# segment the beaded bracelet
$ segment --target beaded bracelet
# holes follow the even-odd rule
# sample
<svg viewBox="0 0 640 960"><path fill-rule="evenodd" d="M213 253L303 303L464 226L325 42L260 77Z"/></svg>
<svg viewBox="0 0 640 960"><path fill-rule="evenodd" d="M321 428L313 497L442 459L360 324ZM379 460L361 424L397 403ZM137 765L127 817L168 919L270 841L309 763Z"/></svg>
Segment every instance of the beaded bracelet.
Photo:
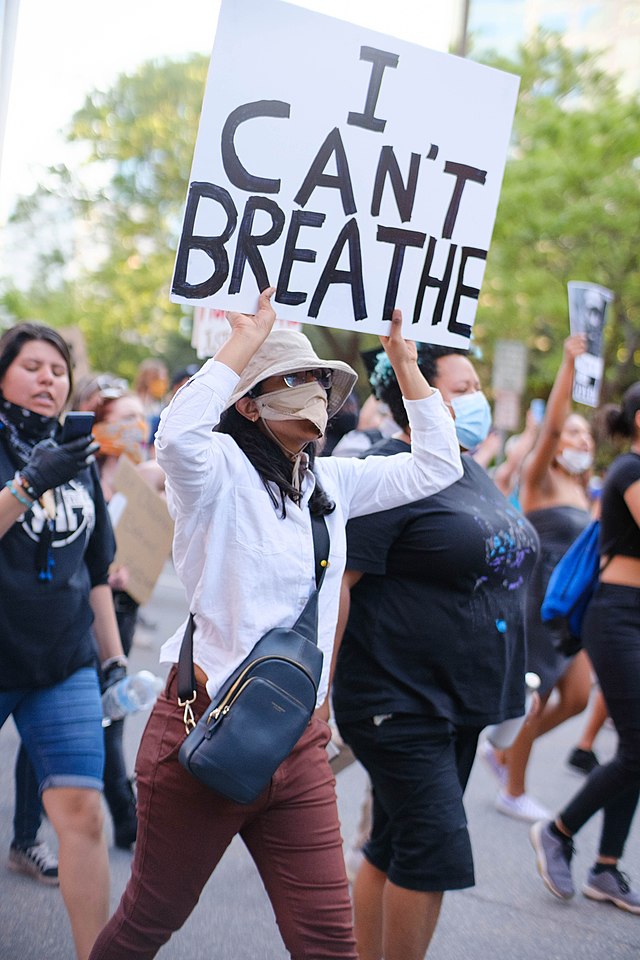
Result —
<svg viewBox="0 0 640 960"><path fill-rule="evenodd" d="M23 474L22 475L18 470L14 476L14 483L20 486L28 496L34 501L39 499L35 491Z"/></svg>
<svg viewBox="0 0 640 960"><path fill-rule="evenodd" d="M28 508L31 508L32 504L32 501L29 501L20 494L15 488L12 480L10 480L5 482L5 487L9 489L10 493L23 505Z"/></svg>

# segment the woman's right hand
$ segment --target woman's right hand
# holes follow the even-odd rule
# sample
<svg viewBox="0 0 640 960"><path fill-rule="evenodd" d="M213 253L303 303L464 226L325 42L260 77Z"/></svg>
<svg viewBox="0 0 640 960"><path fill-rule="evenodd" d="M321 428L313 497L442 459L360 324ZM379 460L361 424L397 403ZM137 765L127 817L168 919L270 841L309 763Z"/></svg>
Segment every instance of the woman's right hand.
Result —
<svg viewBox="0 0 640 960"><path fill-rule="evenodd" d="M269 335L276 318L275 311L270 301L275 292L275 287L268 287L259 296L257 313L252 315L235 312L227 312L226 317L232 329L231 335L220 348L215 355L216 360L223 363L239 375Z"/></svg>
<svg viewBox="0 0 640 960"><path fill-rule="evenodd" d="M271 300L276 288L268 287L259 295L257 312L253 315L230 311L225 314L233 333L248 334L262 342L268 336L276 319L276 315Z"/></svg>
<svg viewBox="0 0 640 960"><path fill-rule="evenodd" d="M52 439L44 440L35 445L27 462L20 472L37 499L46 491L62 485L76 477L79 472L93 462L99 446L90 434L64 444L58 444Z"/></svg>

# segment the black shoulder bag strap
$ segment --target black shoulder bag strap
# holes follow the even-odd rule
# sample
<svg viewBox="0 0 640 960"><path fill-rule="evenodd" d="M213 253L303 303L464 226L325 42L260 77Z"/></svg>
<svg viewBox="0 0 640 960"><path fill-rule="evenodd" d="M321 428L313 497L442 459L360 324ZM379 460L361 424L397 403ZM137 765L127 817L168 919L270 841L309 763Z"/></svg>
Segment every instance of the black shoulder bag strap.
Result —
<svg viewBox="0 0 640 960"><path fill-rule="evenodd" d="M328 563L330 540L324 516L311 515L311 522L314 550L316 586L296 622L292 628L312 642L317 643L318 592L322 584ZM195 628L194 613L190 613L183 637L180 650L177 675L178 683L178 703L185 708L185 715L196 698L196 684L193 663L193 636Z"/></svg>

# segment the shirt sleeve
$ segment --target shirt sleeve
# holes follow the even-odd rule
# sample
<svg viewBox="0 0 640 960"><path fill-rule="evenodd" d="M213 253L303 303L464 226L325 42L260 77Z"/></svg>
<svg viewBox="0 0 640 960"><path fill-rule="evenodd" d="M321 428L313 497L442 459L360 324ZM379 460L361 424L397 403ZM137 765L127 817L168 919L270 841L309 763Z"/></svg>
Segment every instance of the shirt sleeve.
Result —
<svg viewBox="0 0 640 960"><path fill-rule="evenodd" d="M222 444L213 443L212 432L217 425L227 402L239 380L238 375L227 366L215 360L208 360L200 371L179 390L170 403L162 412L156 438L156 458L167 477L167 493L179 499L184 506L192 505L199 500L205 487L211 488L215 483L214 459L221 454Z"/></svg>
<svg viewBox="0 0 640 960"><path fill-rule="evenodd" d="M640 457L630 456L617 464L614 480L614 485L620 496L624 497L627 489L640 479Z"/></svg>
<svg viewBox="0 0 640 960"><path fill-rule="evenodd" d="M388 553L400 534L403 524L404 511L400 508L380 512L374 515L367 515L355 518L349 521L346 528L347 540L347 554L346 569L374 575L383 575L386 573Z"/></svg>
<svg viewBox="0 0 640 960"><path fill-rule="evenodd" d="M463 473L459 445L455 432L454 422L437 389L431 396L420 400L404 400L411 426L411 451L384 457L370 456L365 459L339 458L325 458L333 461L342 474L340 479L346 500L349 518L388 509L429 496L440 491L460 479Z"/></svg>
<svg viewBox="0 0 640 960"><path fill-rule="evenodd" d="M90 538L85 555L85 562L88 570L92 588L108 583L109 568L114 559L116 547L114 532L102 492L101 486L96 472L92 470L93 489L92 494L95 507L95 525Z"/></svg>

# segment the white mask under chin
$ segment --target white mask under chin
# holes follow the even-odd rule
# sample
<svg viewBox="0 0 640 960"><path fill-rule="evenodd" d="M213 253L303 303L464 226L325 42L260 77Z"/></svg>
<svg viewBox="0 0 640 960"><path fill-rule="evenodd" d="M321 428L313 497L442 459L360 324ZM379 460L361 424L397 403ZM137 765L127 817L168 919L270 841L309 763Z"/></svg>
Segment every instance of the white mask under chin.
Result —
<svg viewBox="0 0 640 960"><path fill-rule="evenodd" d="M254 398L254 402L262 419L275 421L294 420L308 420L319 430L319 438L323 436L326 430L328 418L327 407L327 395L325 391L316 381L289 388L289 387Z"/></svg>
<svg viewBox="0 0 640 960"><path fill-rule="evenodd" d="M569 473L573 475L578 475L590 469L593 463L593 454L587 451L576 450L571 448L566 448L557 454L556 458L561 467Z"/></svg>

